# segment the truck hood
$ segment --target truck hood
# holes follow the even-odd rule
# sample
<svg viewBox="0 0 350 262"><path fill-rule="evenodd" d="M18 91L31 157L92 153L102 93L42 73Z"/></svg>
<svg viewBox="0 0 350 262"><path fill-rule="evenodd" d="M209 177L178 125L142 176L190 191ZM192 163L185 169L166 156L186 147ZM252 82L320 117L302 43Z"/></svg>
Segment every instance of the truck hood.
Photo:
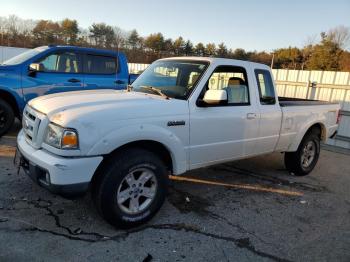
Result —
<svg viewBox="0 0 350 262"><path fill-rule="evenodd" d="M0 63L0 72L2 72L15 71L18 67L19 66L13 65L1 65Z"/></svg>
<svg viewBox="0 0 350 262"><path fill-rule="evenodd" d="M126 119L130 119L169 115L184 114L188 111L187 101L174 99L166 99L160 96L138 92L133 92L110 90L93 90L89 91L84 91L60 93L56 94L39 97L30 101L29 105L36 110L48 116L49 120L63 126L74 128L77 121L86 125L93 122L95 126L100 121L117 121Z"/></svg>

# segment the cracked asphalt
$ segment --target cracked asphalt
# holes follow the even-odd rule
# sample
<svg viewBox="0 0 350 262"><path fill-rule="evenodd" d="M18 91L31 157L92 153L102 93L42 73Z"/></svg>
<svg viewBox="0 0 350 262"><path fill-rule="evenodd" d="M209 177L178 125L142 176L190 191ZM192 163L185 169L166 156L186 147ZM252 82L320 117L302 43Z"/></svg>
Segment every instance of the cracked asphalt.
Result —
<svg viewBox="0 0 350 262"><path fill-rule="evenodd" d="M319 162L314 171L308 177L295 177L288 174L283 165L283 154L273 154L197 170L184 175L185 180L172 180L167 201L159 213L148 224L128 231L115 229L108 224L97 214L89 195L74 199L66 199L52 194L34 184L22 171L18 174L12 163L15 150L15 137L18 127L8 135L0 139L0 261L194 261L350 261L350 155L345 151L341 153L323 149Z"/></svg>

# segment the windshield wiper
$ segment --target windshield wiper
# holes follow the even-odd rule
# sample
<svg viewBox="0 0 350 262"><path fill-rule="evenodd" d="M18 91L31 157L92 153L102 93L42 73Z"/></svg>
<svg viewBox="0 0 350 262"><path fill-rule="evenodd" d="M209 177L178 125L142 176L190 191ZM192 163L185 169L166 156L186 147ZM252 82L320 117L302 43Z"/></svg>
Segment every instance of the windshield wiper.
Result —
<svg viewBox="0 0 350 262"><path fill-rule="evenodd" d="M156 88L152 86L140 86L140 88L147 90L153 91L152 92L157 94L165 98L165 99L169 99L169 97L165 94L158 88Z"/></svg>

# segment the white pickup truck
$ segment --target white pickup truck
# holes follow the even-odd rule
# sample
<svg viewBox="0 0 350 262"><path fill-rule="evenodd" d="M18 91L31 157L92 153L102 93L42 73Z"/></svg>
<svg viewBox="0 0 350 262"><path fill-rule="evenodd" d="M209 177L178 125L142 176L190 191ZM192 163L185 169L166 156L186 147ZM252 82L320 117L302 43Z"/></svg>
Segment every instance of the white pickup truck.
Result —
<svg viewBox="0 0 350 262"><path fill-rule="evenodd" d="M320 142L335 134L337 129L339 105L322 102L297 99L278 98L269 68L261 64L227 59L186 57L162 59L155 62L125 91L107 90L70 92L45 96L34 99L24 108L23 127L17 138L19 164L31 178L43 187L55 193L66 194L91 191L93 200L101 214L109 223L121 227L135 226L148 220L158 211L165 199L169 174L179 175L191 170L216 164L273 152L284 152L286 168L296 175L306 175L315 167L320 153Z"/></svg>

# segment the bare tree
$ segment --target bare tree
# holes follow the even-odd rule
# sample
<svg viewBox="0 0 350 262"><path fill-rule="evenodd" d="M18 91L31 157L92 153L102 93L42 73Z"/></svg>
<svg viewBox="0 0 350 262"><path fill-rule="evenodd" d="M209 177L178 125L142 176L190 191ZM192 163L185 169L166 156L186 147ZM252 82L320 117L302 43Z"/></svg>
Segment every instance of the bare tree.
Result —
<svg viewBox="0 0 350 262"><path fill-rule="evenodd" d="M350 45L350 28L342 25L336 27L331 29L327 32L327 36L328 36L330 40L337 44L341 49L345 49L349 47Z"/></svg>
<svg viewBox="0 0 350 262"><path fill-rule="evenodd" d="M120 28L116 26L114 27L113 28L115 36L115 41L114 39L116 49L119 50L122 48L125 43L126 38L127 40L126 32L124 31Z"/></svg>

